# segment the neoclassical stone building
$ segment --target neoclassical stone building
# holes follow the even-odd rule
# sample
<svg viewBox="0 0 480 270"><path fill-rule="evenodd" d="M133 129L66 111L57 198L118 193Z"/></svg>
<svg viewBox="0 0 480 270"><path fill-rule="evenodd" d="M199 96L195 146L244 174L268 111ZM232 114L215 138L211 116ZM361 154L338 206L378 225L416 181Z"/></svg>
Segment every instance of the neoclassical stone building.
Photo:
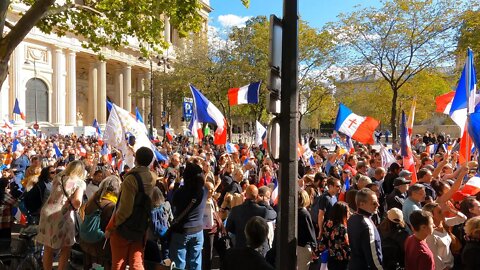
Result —
<svg viewBox="0 0 480 270"><path fill-rule="evenodd" d="M130 46L117 51L106 48L101 50L105 60L101 62L94 52L81 46L81 41L77 36L67 34L63 38L53 34L46 35L35 27L19 45L10 59L9 74L0 93L0 113L1 119L12 119L19 120L18 116L12 114L16 97L26 116L26 125L30 126L37 121L42 126L74 126L91 125L95 117L101 126L107 122L106 98L129 111L134 111L137 106L147 122L149 110L149 99L136 97L135 92L144 91L149 84L151 73L149 61L142 60L138 43L132 42ZM175 58L175 47L182 46L183 40L179 38L176 30L171 27L168 18L165 21L165 39L173 45L165 53L164 57ZM7 15L8 20L14 22L18 21L20 12L24 11L27 7L17 4L12 4L13 8ZM203 31L207 31L208 16L211 11L208 0L203 0L203 8L200 12L205 19ZM156 107L155 118L155 126L160 127L160 112ZM163 71L163 67L154 64L153 69L159 69Z"/></svg>

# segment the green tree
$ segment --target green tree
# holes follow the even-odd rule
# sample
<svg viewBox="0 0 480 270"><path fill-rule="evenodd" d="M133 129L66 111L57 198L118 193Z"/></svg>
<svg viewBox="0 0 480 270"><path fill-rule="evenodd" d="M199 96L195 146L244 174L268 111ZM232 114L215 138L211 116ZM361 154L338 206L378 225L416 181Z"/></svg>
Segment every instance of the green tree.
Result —
<svg viewBox="0 0 480 270"><path fill-rule="evenodd" d="M133 1L117 0L68 0L64 1L46 0L2 0L0 4L0 61L0 88L7 75L9 58L16 47L26 36L35 25L44 33L55 33L60 36L71 33L85 40L82 45L97 52L103 47L108 46L117 49L128 44L128 38L135 38L142 44L149 44L148 48L159 51L167 46L163 38L164 24L164 16L168 16L173 27L178 30L180 36L184 36L188 33L200 30L202 18L199 12L202 4L200 0L137 0ZM15 24L7 20L7 14L11 9L12 2L26 4L29 8ZM249 5L249 0L242 0L245 6ZM147 54L145 46L142 50ZM5 27L9 29L5 32Z"/></svg>
<svg viewBox="0 0 480 270"><path fill-rule="evenodd" d="M389 0L384 2L381 8L366 8L347 14L341 15L338 23L332 25L331 32L336 33L337 41L344 45L342 54L346 60L345 64L349 66L359 66L369 70L375 69L389 86L391 93L389 123L394 137L397 137L397 128L398 100L404 86L407 82L424 69L442 64L450 60L456 46L455 33L459 28L461 22L460 18L468 1L454 0Z"/></svg>
<svg viewBox="0 0 480 270"><path fill-rule="evenodd" d="M479 58L480 50L480 10L467 10L463 15L463 23L459 33L457 53L458 57L458 63L462 63L460 65L462 67L466 56L466 50L470 47L476 55L475 60L474 58L477 74L477 79L480 74L480 56Z"/></svg>

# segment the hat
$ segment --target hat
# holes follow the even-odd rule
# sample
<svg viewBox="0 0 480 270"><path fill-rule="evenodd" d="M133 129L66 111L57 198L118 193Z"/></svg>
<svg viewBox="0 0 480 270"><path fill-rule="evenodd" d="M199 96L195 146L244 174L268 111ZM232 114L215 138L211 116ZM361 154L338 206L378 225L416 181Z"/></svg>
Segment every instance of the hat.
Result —
<svg viewBox="0 0 480 270"><path fill-rule="evenodd" d="M407 170L403 170L399 173L399 177L404 177L402 178L407 177L408 177L412 175L413 174L409 171Z"/></svg>
<svg viewBox="0 0 480 270"><path fill-rule="evenodd" d="M391 209L387 211L387 218L391 221L395 223L400 224L403 228L405 225L403 217L403 214L401 210L397 208L391 208Z"/></svg>
<svg viewBox="0 0 480 270"><path fill-rule="evenodd" d="M408 184L412 181L407 180L403 177L398 177L394 179L394 187L405 184Z"/></svg>

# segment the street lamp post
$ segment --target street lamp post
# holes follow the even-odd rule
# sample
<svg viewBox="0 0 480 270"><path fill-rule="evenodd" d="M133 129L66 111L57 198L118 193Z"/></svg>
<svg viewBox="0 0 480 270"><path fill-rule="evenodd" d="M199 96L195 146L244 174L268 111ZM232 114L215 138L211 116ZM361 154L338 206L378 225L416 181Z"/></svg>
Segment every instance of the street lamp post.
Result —
<svg viewBox="0 0 480 270"><path fill-rule="evenodd" d="M163 56L159 59L158 66L162 65L164 74L166 74L168 69L170 68L170 60L168 56L168 50L167 52L167 56L165 57ZM163 112L165 109L164 107L162 110L162 121L164 134L163 139L165 142L167 130L166 129L166 125L168 122L168 117L167 120L163 121L163 119L166 115L164 116ZM160 102L163 102L163 93L162 95L162 101ZM163 92L163 88L160 90Z"/></svg>
<svg viewBox="0 0 480 270"><path fill-rule="evenodd" d="M154 98L153 91L154 93L153 78L154 74L153 73L153 63L151 59L150 57L150 59L150 102L150 115L149 113L150 126L149 128L150 138L153 139L153 135L154 117L154 112L153 108L154 102Z"/></svg>

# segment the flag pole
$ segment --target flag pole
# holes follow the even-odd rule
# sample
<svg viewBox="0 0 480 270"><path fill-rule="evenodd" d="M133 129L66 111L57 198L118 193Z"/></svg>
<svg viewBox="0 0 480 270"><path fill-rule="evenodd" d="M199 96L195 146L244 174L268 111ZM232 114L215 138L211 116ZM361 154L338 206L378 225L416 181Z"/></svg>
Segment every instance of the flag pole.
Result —
<svg viewBox="0 0 480 270"><path fill-rule="evenodd" d="M467 50L467 55L466 74L466 81L465 79L466 84L466 88L467 106L467 120L465 123L465 129L464 131L466 136L465 138L467 147L466 148L466 157L465 155L466 162L470 162L470 153L471 149L468 149L470 144L469 145L468 128L468 120L470 113L470 75L471 71L470 62L470 46Z"/></svg>

